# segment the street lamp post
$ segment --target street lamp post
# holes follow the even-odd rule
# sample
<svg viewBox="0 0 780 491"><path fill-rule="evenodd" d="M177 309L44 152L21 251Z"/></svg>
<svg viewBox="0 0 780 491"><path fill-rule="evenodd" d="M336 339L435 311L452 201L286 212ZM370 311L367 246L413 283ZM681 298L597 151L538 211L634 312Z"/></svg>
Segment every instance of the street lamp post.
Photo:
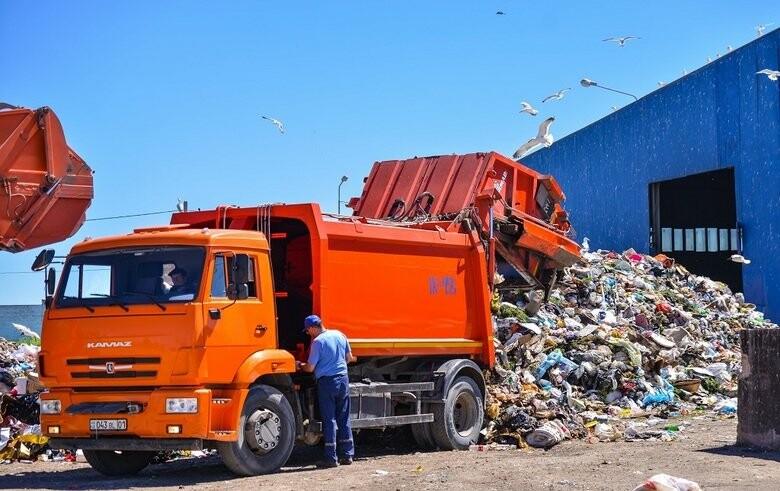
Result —
<svg viewBox="0 0 780 491"><path fill-rule="evenodd" d="M338 214L340 214L342 200L341 199L341 186L348 180L348 176L344 175L343 177L342 175L338 188L338 204L337 206Z"/></svg>
<svg viewBox="0 0 780 491"><path fill-rule="evenodd" d="M585 78L580 81L580 84L584 87L588 87L595 86L607 90L619 93L630 96L636 101L639 99L635 95L625 92L600 85L596 82Z"/></svg>

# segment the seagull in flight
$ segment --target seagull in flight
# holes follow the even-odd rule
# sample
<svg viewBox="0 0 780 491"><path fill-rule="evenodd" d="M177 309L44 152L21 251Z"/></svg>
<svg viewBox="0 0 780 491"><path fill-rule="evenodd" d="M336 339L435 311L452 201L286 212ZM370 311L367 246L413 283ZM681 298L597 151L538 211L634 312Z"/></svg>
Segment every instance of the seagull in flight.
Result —
<svg viewBox="0 0 780 491"><path fill-rule="evenodd" d="M525 113L523 112L530 114L531 116L535 116L537 115L539 111L534 108L527 102L523 101L524 102L521 102L522 109L519 113Z"/></svg>
<svg viewBox="0 0 780 491"><path fill-rule="evenodd" d="M612 37L604 39L602 40L605 41L614 41L618 43L620 47L624 47L626 42L626 41L634 39L641 39L640 37L630 36L626 36L624 37Z"/></svg>
<svg viewBox="0 0 780 491"><path fill-rule="evenodd" d="M729 260L734 262L737 263L744 264L746 265L751 263L751 260L747 259L741 255L739 254L734 254L729 257Z"/></svg>
<svg viewBox="0 0 780 491"><path fill-rule="evenodd" d="M506 15L505 12L501 11L497 11L496 14L497 15Z"/></svg>
<svg viewBox="0 0 780 491"><path fill-rule="evenodd" d="M756 25L757 37L760 37L764 35L764 31L765 31L767 27L773 25L773 23L768 23L770 24L761 24L757 26Z"/></svg>
<svg viewBox="0 0 780 491"><path fill-rule="evenodd" d="M12 322L12 325L24 336L31 338L40 339L40 337L38 334L27 327L21 324L15 323Z"/></svg>
<svg viewBox="0 0 780 491"><path fill-rule="evenodd" d="M553 117L549 117L540 124L538 132L536 136L518 148L513 155L513 159L518 159L535 147L539 145L544 145L544 147L550 147L553 142L553 135L549 132L550 126L556 118Z"/></svg>
<svg viewBox="0 0 780 491"><path fill-rule="evenodd" d="M279 129L280 133L284 134L284 127L282 122L278 120L271 117L265 116L261 116L262 118L267 120L271 122L273 124Z"/></svg>
<svg viewBox="0 0 780 491"><path fill-rule="evenodd" d="M551 100L559 100L563 98L565 92L571 90L571 88L565 88L560 90L554 94L546 97L542 100L543 103L548 101Z"/></svg>
<svg viewBox="0 0 780 491"><path fill-rule="evenodd" d="M778 81L778 80L780 76L780 71L768 69L764 69L757 72L755 73L758 74L764 74L772 81Z"/></svg>

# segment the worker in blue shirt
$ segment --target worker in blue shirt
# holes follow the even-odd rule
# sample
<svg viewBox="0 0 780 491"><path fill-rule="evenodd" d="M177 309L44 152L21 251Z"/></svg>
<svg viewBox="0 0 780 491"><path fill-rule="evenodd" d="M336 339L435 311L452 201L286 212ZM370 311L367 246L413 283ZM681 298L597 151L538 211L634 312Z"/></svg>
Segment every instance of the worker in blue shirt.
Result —
<svg viewBox="0 0 780 491"><path fill-rule="evenodd" d="M350 420L350 408L349 381L347 373L347 364L357 359L352 353L347 337L337 330L326 329L317 315L310 315L304 319L304 330L312 339L307 363L298 362L298 368L305 372L313 372L317 382L317 390L325 447L325 460L317 466L322 467L333 467L352 464L354 453L354 448Z"/></svg>

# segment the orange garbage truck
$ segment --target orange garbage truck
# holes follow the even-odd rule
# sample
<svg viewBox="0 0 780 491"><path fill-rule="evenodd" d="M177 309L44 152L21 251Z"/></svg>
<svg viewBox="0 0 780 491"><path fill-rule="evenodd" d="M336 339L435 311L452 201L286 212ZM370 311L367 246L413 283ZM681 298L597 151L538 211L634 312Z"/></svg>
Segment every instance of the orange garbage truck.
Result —
<svg viewBox="0 0 780 491"><path fill-rule="evenodd" d="M375 162L360 197L350 200L351 216L324 213L317 204L272 204L248 207L228 206L173 214L170 225L138 229L127 235L84 240L71 249L56 291L51 293L44 319L38 372L49 390L41 396L41 426L53 448L81 449L94 469L108 475L130 474L144 468L159 450L216 448L228 469L242 476L276 471L286 463L296 442L316 445L322 436L312 374L296 373L295 360L305 359L310 339L302 331L304 317L317 312L326 327L344 331L358 360L349 366L352 427L356 430L411 424L415 441L424 448L463 449L477 441L482 426L486 391L483 371L494 364L492 300L500 276L514 288L549 290L562 270L580 257L561 204L565 198L556 181L494 152ZM175 268L186 269L190 291L170 291L170 273Z"/></svg>
<svg viewBox="0 0 780 491"><path fill-rule="evenodd" d="M47 107L31 109L0 103L0 198L0 251L19 252L58 242L71 237L84 223L86 211L93 197L93 183L92 170L80 156L67 145L61 123L53 111Z"/></svg>

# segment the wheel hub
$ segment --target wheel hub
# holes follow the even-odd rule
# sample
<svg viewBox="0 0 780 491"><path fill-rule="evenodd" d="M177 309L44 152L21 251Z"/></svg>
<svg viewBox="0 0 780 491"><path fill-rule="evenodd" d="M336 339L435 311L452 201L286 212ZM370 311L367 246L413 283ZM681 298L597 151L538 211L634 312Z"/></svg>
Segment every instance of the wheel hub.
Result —
<svg viewBox="0 0 780 491"><path fill-rule="evenodd" d="M453 422L456 429L461 436L468 436L471 432L475 424L477 417L477 405L473 398L467 394L463 393L458 396L455 402L453 409Z"/></svg>
<svg viewBox="0 0 780 491"><path fill-rule="evenodd" d="M249 416L245 429L245 439L255 453L265 454L275 449L279 443L282 429L280 417L275 413L267 409L258 409Z"/></svg>

